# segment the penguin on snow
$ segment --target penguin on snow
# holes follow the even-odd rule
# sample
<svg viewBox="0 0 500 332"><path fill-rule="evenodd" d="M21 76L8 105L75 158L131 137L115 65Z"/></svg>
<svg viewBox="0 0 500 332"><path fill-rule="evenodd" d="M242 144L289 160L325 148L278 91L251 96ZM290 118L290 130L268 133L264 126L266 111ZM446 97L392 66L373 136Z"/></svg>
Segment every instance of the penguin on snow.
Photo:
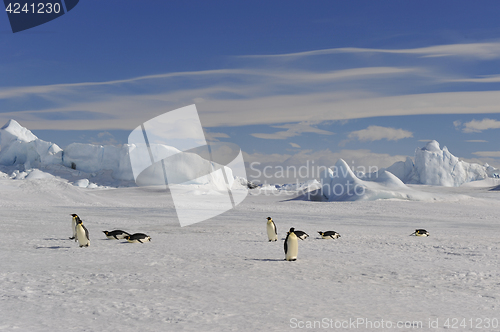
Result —
<svg viewBox="0 0 500 332"><path fill-rule="evenodd" d="M294 230L295 235L296 235L299 239L304 240L308 237L310 236L306 233L302 231L298 230Z"/></svg>
<svg viewBox="0 0 500 332"><path fill-rule="evenodd" d="M126 236L130 236L130 234L124 231L120 230L115 230L110 232L106 231L103 231L103 232L109 240L110 239L115 239L117 240L126 238Z"/></svg>
<svg viewBox="0 0 500 332"><path fill-rule="evenodd" d="M412 235L424 237L430 236L429 232L424 229L416 229L414 233L410 234L412 237Z"/></svg>
<svg viewBox="0 0 500 332"><path fill-rule="evenodd" d="M76 214L71 214L72 218L72 230L73 236L68 239L71 239L77 241L76 236L76 225L78 220L80 220L79 216Z"/></svg>
<svg viewBox="0 0 500 332"><path fill-rule="evenodd" d="M132 243L143 243L151 241L151 237L145 234L141 233L136 233L134 234L123 237L129 242Z"/></svg>
<svg viewBox="0 0 500 332"><path fill-rule="evenodd" d="M290 261L294 261L297 259L298 251L298 238L294 231L296 230L292 227L288 233L286 238L284 242L285 260Z"/></svg>
<svg viewBox="0 0 500 332"><path fill-rule="evenodd" d="M328 231L324 232L318 231L318 232L324 240L325 239L337 239L337 238L341 237L340 234L334 231Z"/></svg>
<svg viewBox="0 0 500 332"><path fill-rule="evenodd" d="M269 241L269 242L273 241L277 241L277 228L274 222L271 217L268 217L267 220L267 233Z"/></svg>
<svg viewBox="0 0 500 332"><path fill-rule="evenodd" d="M80 247L88 247L90 243L89 234L88 230L87 230L83 224L81 219L79 217L76 223L76 239L78 240Z"/></svg>

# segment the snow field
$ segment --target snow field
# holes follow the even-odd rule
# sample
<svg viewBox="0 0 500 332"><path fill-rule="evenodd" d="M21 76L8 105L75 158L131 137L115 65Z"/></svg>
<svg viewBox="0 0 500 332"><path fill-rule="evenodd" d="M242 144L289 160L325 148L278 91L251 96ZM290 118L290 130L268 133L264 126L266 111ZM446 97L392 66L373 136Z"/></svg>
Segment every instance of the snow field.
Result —
<svg viewBox="0 0 500 332"><path fill-rule="evenodd" d="M0 180L0 232L9 236L2 236L0 283L0 329L42 331L220 331L292 331L291 319L302 321L319 321L326 318L340 321L359 318L390 321L423 321L425 327L429 319L439 319L442 324L447 317L478 318L499 318L500 241L497 236L500 195L483 188L445 188L429 187L428 191L453 190L454 198L447 201L406 201L388 200L328 203L286 200L278 196L250 196L238 207L208 221L182 228L178 224L168 193L140 188L130 188L106 190L77 188L48 179L25 181L4 180ZM300 242L297 262L284 262L283 240L290 226L307 232L311 237ZM107 239L101 231L115 229L147 233L153 241L142 245ZM71 213L78 213L90 233L90 248L80 248L71 239ZM278 242L267 242L265 219L272 216L278 228ZM336 230L343 236L336 240L319 240L318 230ZM432 236L426 238L409 236L417 228L426 228Z"/></svg>

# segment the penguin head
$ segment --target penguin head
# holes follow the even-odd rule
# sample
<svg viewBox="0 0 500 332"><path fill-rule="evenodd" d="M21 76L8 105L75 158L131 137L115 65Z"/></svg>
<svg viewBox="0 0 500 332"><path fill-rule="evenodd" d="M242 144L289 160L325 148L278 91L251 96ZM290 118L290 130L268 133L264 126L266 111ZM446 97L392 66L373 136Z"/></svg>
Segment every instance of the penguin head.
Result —
<svg viewBox="0 0 500 332"><path fill-rule="evenodd" d="M103 231L103 233L107 236L108 235L108 231Z"/></svg>
<svg viewBox="0 0 500 332"><path fill-rule="evenodd" d="M317 232L321 235L323 235L323 232L319 231Z"/></svg>
<svg viewBox="0 0 500 332"><path fill-rule="evenodd" d="M78 217L78 215L76 214L69 214L74 218Z"/></svg>
<svg viewBox="0 0 500 332"><path fill-rule="evenodd" d="M123 237L125 238L123 239L130 240L130 236L128 235L127 235Z"/></svg>
<svg viewBox="0 0 500 332"><path fill-rule="evenodd" d="M295 228L291 227L293 228L290 228L289 233L290 233L294 232Z"/></svg>
<svg viewBox="0 0 500 332"><path fill-rule="evenodd" d="M272 220L272 218L271 217L267 217L267 220Z"/></svg>

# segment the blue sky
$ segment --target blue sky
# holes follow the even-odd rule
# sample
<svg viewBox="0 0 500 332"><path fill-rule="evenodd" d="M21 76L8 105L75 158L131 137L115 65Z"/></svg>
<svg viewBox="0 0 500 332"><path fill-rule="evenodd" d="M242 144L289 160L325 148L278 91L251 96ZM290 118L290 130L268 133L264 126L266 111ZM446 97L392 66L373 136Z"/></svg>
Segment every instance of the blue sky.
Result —
<svg viewBox="0 0 500 332"><path fill-rule="evenodd" d="M233 1L109 1L83 0L70 12L51 22L16 34L11 32L6 13L0 19L0 124L15 119L42 139L64 146L72 142L111 144L127 143L128 134L141 123L165 112L195 103L206 131L214 139L236 143L243 149L247 162L302 164L308 159L332 165L338 157L359 165L384 167L413 154L416 147L422 147L427 140L434 139L447 146L452 153L468 161L487 162L500 168L500 22L500 3L493 1L472 2L468 1L252 1L245 4Z"/></svg>

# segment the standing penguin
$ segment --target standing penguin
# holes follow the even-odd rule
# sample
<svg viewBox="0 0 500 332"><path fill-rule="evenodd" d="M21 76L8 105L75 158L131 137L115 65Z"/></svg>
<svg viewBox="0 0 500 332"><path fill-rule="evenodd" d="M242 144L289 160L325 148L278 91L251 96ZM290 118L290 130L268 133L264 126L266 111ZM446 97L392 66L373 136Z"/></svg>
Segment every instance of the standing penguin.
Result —
<svg viewBox="0 0 500 332"><path fill-rule="evenodd" d="M294 261L297 259L298 251L298 238L294 232L294 228L292 227L288 233L284 243L285 259L285 260L290 261Z"/></svg>
<svg viewBox="0 0 500 332"><path fill-rule="evenodd" d="M275 224L271 217L268 217L267 220L267 233L269 241L269 242L273 241L277 241L277 229Z"/></svg>
<svg viewBox="0 0 500 332"><path fill-rule="evenodd" d="M76 237L79 243L80 247L84 247L82 246L88 247L90 243L88 230L87 230L80 219L78 218L76 225Z"/></svg>
<svg viewBox="0 0 500 332"><path fill-rule="evenodd" d="M76 214L71 214L72 218L72 230L73 236L69 238L75 240L75 242L77 241L76 236L76 228L77 220L80 220L79 216Z"/></svg>

